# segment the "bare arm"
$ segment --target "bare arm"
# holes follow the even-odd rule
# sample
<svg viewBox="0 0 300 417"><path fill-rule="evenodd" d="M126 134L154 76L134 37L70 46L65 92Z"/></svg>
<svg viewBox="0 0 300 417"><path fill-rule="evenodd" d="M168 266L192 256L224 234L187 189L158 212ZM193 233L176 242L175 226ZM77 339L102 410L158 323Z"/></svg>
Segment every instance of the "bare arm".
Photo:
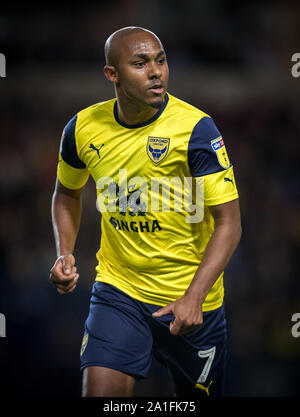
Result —
<svg viewBox="0 0 300 417"><path fill-rule="evenodd" d="M227 265L239 242L241 237L241 224L239 204L239 199L227 203L209 207L214 218L215 224L215 230L208 243L201 263L186 293L186 294L199 300L202 305L210 289Z"/></svg>
<svg viewBox="0 0 300 417"><path fill-rule="evenodd" d="M57 255L57 259L51 270L50 278L60 294L65 294L73 291L76 286L79 275L75 266L75 259L73 255L74 248L79 229L81 217L81 197L82 189L72 190L65 187L57 180L55 189L52 200L52 221L54 233Z"/></svg>
<svg viewBox="0 0 300 417"><path fill-rule="evenodd" d="M72 190L65 187L57 180L56 185L52 200L52 221L54 233L57 255L58 257L64 255L73 253L76 240L79 229L81 217L81 197L82 189Z"/></svg>
<svg viewBox="0 0 300 417"><path fill-rule="evenodd" d="M239 242L241 235L241 224L239 204L238 200L233 201L209 208L214 218L215 224L215 229L208 243L201 263L197 270L191 283L183 297L153 313L153 317L159 317L165 314L172 313L175 315L175 320L170 325L170 332L175 335L184 333L190 331L203 322L202 311L202 305L209 291L228 263Z"/></svg>

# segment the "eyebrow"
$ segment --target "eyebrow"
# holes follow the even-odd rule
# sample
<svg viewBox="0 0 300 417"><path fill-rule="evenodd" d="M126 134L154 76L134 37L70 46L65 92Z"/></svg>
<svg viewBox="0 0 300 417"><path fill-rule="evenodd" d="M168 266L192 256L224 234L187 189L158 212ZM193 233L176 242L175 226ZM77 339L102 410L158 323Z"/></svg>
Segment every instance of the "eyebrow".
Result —
<svg viewBox="0 0 300 417"><path fill-rule="evenodd" d="M133 58L140 58L146 60L150 59L149 58L149 55L141 53L142 54L137 54L133 55ZM158 58L163 55L165 55L165 51L161 50L156 56L156 58Z"/></svg>

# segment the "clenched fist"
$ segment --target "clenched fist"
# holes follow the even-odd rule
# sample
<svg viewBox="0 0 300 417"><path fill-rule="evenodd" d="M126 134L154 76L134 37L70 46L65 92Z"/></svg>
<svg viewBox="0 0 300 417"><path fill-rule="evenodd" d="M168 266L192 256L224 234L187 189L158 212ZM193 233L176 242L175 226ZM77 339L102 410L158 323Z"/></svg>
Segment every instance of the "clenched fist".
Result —
<svg viewBox="0 0 300 417"><path fill-rule="evenodd" d="M64 255L59 257L56 261L53 267L51 268L50 277L51 282L56 286L57 290L60 294L67 294L72 292L76 287L79 276L77 269L74 265L75 265L75 260L74 255L70 254L68 255Z"/></svg>

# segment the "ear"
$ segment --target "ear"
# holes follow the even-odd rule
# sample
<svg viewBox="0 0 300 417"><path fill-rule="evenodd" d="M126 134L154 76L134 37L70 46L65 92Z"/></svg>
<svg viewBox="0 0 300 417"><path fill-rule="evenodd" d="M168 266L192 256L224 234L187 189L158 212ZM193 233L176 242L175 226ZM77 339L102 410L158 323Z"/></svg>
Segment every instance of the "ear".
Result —
<svg viewBox="0 0 300 417"><path fill-rule="evenodd" d="M116 83L118 82L118 74L116 68L117 67L105 65L104 68L104 74L107 79L111 82Z"/></svg>

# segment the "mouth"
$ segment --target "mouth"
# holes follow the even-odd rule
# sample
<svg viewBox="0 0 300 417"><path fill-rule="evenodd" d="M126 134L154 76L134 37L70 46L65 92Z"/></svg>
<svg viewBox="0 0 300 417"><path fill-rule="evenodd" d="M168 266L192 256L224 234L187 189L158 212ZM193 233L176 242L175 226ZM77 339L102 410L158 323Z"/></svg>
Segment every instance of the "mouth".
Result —
<svg viewBox="0 0 300 417"><path fill-rule="evenodd" d="M164 91L165 90L161 83L155 83L157 84L153 84L149 89L152 93L157 94L162 94Z"/></svg>

